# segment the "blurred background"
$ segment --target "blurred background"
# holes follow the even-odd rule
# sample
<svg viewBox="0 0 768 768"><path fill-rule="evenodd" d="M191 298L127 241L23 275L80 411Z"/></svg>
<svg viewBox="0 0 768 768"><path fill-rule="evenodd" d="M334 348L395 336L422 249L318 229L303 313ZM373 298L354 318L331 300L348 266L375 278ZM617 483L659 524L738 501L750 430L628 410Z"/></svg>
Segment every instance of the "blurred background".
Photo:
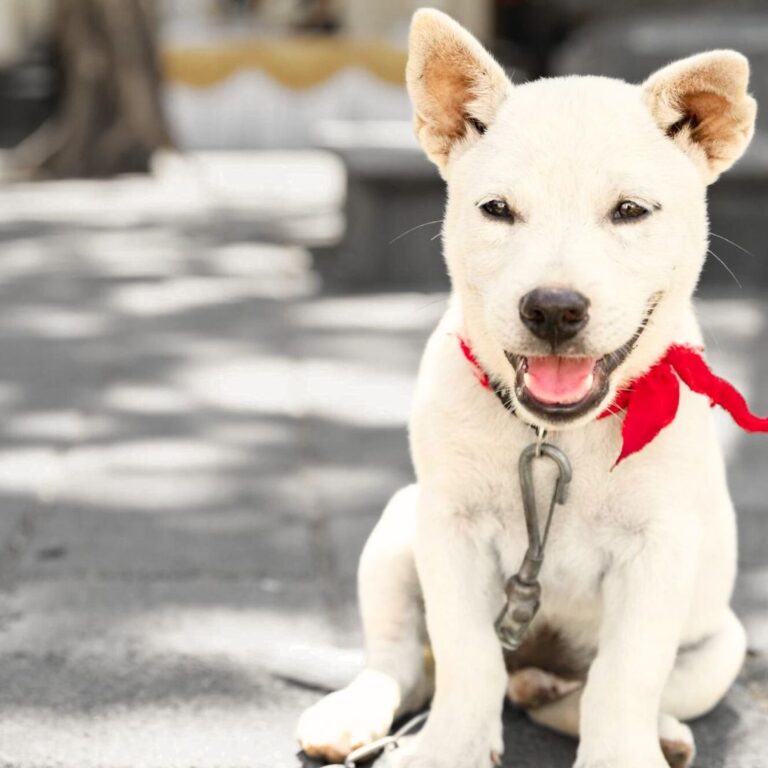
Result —
<svg viewBox="0 0 768 768"><path fill-rule="evenodd" d="M3 0L0 4L0 609L0 766L27 767L313 766L297 754L292 734L297 716L325 687L343 684L363 659L353 577L362 543L389 495L412 478L405 427L420 349L445 306L446 286L439 236L445 186L414 143L404 79L408 22L418 3L402 0ZM757 100L768 106L768 9L764 0L465 0L433 2L469 28L494 52L516 81L568 73L606 74L637 82L668 61L705 49L732 46L750 57ZM768 107L748 155L711 189L711 250L698 298L712 364L741 388L756 411L768 413L768 218ZM750 632L751 654L742 677L726 702L695 726L702 767L751 766L768 763L768 552L768 439L740 434L718 415L741 525L741 571L735 603ZM507 714L507 760L519 765L570 766L574 744L529 726L511 709Z"/></svg>

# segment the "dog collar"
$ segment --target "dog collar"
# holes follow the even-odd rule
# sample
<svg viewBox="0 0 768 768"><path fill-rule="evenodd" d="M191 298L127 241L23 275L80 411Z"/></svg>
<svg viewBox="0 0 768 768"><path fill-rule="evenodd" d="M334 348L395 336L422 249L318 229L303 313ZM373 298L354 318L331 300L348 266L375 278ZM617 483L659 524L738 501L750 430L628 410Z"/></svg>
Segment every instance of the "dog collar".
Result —
<svg viewBox="0 0 768 768"><path fill-rule="evenodd" d="M748 432L768 432L768 418L759 417L751 412L744 398L732 384L714 374L705 361L700 350L687 345L673 344L651 368L618 392L613 403L597 417L598 421L613 415L624 414L622 426L622 447L614 466L646 446L666 427L672 423L678 411L681 381L693 392L707 396L712 406L719 406L726 410L738 426ZM514 414L515 410L509 389L489 377L476 358L468 342L458 335L460 349L473 368L476 377L481 386L494 393L507 410Z"/></svg>

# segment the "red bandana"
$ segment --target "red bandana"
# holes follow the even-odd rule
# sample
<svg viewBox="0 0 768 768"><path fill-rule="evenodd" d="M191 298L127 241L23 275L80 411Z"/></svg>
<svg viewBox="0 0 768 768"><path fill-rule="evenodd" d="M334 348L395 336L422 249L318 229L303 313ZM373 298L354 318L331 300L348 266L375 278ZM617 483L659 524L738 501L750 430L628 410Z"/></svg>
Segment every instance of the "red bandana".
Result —
<svg viewBox="0 0 768 768"><path fill-rule="evenodd" d="M753 432L768 432L768 418L761 418L751 413L742 395L728 382L716 376L707 365L699 351L689 346L675 344L670 346L663 357L644 374L629 384L627 388L619 391L613 404L597 417L601 419L621 412L625 413L622 429L623 445L616 464L643 448L674 420L679 404L680 380L694 392L708 396L713 406L717 405L725 409L742 429ZM458 336L461 351L474 368L480 384L488 390L493 388L487 373L483 370L467 342Z"/></svg>

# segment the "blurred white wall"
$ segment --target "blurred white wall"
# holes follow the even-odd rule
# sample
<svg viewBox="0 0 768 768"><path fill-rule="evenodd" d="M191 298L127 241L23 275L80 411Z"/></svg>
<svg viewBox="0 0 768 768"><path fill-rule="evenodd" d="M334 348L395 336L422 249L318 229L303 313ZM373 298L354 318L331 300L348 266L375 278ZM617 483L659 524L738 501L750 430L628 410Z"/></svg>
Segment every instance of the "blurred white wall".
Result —
<svg viewBox="0 0 768 768"><path fill-rule="evenodd" d="M297 90L285 88L258 70L243 71L216 85L203 89L174 85L166 88L165 107L174 137L179 147L186 150L226 148L231 149L297 148L317 145L324 121L331 120L367 121L410 121L411 111L405 88L386 83L363 69L347 68L313 88Z"/></svg>
<svg viewBox="0 0 768 768"><path fill-rule="evenodd" d="M410 20L414 10L427 4L446 11L482 39L491 33L492 0L337 0L328 4L341 25L337 33L322 38L332 46L338 44L340 61L349 53L349 62L338 66L320 82L307 86L287 86L270 66L259 67L246 63L227 77L203 84L172 78L166 86L165 103L172 130L179 146L185 149L306 147L316 145L322 124L329 120L357 123L375 121L410 123L411 109L402 79L381 77L349 48L366 47L369 41L383 41L402 70ZM219 0L162 0L163 18L162 36L165 50L225 46L231 42L256 48L288 38L310 42L318 37L305 36L295 26L311 6L301 0L260 0L243 13ZM292 58L290 69L300 69L302 58ZM308 55L303 66L311 68L313 59Z"/></svg>

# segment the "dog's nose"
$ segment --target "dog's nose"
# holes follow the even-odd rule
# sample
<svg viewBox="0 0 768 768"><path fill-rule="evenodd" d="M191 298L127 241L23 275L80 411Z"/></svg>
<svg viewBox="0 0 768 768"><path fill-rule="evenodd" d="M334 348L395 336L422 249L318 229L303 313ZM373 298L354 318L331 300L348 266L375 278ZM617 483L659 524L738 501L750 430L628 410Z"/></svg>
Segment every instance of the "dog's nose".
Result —
<svg viewBox="0 0 768 768"><path fill-rule="evenodd" d="M520 302L519 311L522 322L534 335L555 345L574 337L584 328L588 321L589 300L582 294L574 290L547 288L536 288L523 296Z"/></svg>

